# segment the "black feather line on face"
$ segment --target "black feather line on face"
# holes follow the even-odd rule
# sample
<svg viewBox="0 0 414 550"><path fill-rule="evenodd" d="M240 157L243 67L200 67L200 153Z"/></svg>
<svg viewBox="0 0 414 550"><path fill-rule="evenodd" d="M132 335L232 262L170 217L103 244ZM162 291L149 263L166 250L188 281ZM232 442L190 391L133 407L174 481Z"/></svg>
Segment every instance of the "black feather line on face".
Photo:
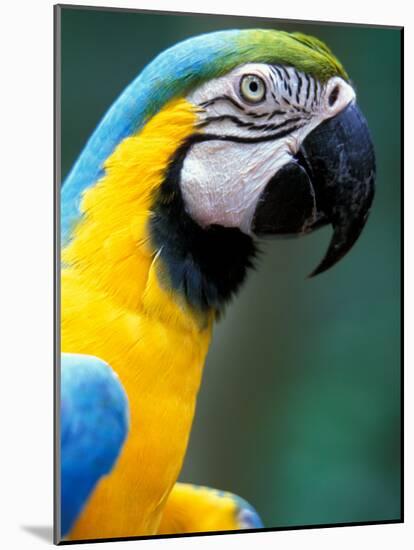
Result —
<svg viewBox="0 0 414 550"><path fill-rule="evenodd" d="M149 225L150 237L154 249L158 251L168 276L168 283L172 289L182 295L189 305L202 312L213 310L220 312L228 301L233 297L245 280L248 268L253 267L253 262L257 252L256 246L252 238L236 228L228 228L216 225L203 228L192 219L186 211L179 184L181 171L185 158L193 144L205 139L206 135L194 134L176 152L169 165L163 182L155 196Z"/></svg>
<svg viewBox="0 0 414 550"><path fill-rule="evenodd" d="M215 104L217 102L224 101L232 103L232 104L240 110L244 112L245 111L245 107L238 102L233 98L227 94L223 94L225 95L218 96L204 102L200 103L199 107L205 108Z"/></svg>
<svg viewBox="0 0 414 550"><path fill-rule="evenodd" d="M296 93L296 103L300 104L300 96L302 85L302 78L299 72L295 69L295 73L297 77L298 81L298 83Z"/></svg>
<svg viewBox="0 0 414 550"><path fill-rule="evenodd" d="M293 124L289 131L294 131L299 126L293 126L295 122L300 122L302 119L302 117L293 117L282 122L278 124L273 124L269 123L265 124L256 124L253 122L246 122L241 120L237 117L233 115L221 115L205 118L198 126L199 128L203 128L213 123L224 121L229 121L233 122L236 126L242 128L246 128L250 131L273 130L279 130L291 124Z"/></svg>

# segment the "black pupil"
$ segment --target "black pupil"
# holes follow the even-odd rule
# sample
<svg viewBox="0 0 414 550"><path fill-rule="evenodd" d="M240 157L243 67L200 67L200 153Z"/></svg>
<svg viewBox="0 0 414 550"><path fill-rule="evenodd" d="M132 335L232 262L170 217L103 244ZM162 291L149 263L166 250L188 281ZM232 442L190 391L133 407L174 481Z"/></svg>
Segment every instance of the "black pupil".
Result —
<svg viewBox="0 0 414 550"><path fill-rule="evenodd" d="M258 83L254 81L251 81L249 87L251 92L257 92L258 90Z"/></svg>

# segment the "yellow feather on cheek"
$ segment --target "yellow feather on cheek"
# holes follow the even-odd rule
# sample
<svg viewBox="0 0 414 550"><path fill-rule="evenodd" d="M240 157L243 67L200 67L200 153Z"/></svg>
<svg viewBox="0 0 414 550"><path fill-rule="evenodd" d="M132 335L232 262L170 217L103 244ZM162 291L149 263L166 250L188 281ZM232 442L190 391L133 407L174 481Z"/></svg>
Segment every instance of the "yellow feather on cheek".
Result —
<svg viewBox="0 0 414 550"><path fill-rule="evenodd" d="M125 139L106 162L104 177L85 193L81 205L83 216L74 231L72 240L62 254L65 266L62 272L62 316L61 331L63 352L91 354L107 361L118 374L126 390L130 406L130 433L115 467L107 477L101 480L70 535L72 539L143 535L156 533L165 501L181 469L193 418L196 398L211 334L213 314L201 318L163 283L165 272L149 242L147 227L154 194L161 184L170 159L182 142L193 132L196 115L191 105L182 99L173 101L149 121L138 134Z"/></svg>

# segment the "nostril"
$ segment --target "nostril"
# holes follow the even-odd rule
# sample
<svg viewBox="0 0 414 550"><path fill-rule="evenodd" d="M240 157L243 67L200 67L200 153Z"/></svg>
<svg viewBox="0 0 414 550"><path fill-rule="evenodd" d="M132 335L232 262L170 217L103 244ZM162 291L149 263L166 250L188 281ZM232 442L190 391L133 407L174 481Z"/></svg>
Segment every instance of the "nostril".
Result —
<svg viewBox="0 0 414 550"><path fill-rule="evenodd" d="M340 90L338 85L334 87L329 96L328 101L330 107L332 107L334 105L338 98Z"/></svg>

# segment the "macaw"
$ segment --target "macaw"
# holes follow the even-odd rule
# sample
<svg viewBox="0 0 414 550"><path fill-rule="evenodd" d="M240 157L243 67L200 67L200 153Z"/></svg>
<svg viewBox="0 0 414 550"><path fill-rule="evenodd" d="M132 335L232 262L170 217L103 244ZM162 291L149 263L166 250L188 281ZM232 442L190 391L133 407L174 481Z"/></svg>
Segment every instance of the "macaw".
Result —
<svg viewBox="0 0 414 550"><path fill-rule="evenodd" d="M61 278L61 346L67 361L71 354L81 354L83 366L101 361L104 368L115 372L125 393L125 403L108 401L106 413L89 419L85 428L105 448L108 437L105 415L121 418L113 444L111 457L92 480L67 536L72 540L261 528L261 518L248 503L232 494L177 482L187 446L213 325L242 284L255 261L258 240L265 236L307 234L329 223L334 229L328 250L313 276L331 267L350 250L364 227L374 195L375 158L367 124L356 103L356 93L343 66L320 40L301 34L270 30L251 29L221 31L190 38L161 53L142 71L113 104L92 135L66 179L61 194L62 265ZM79 407L66 413L80 418L90 399L94 408L100 387L83 386ZM83 460L73 467L79 472L90 467ZM67 377L62 376L62 399L64 405ZM62 438L62 467L68 451ZM69 473L62 468L62 487ZM62 492L62 510L67 506Z"/></svg>

